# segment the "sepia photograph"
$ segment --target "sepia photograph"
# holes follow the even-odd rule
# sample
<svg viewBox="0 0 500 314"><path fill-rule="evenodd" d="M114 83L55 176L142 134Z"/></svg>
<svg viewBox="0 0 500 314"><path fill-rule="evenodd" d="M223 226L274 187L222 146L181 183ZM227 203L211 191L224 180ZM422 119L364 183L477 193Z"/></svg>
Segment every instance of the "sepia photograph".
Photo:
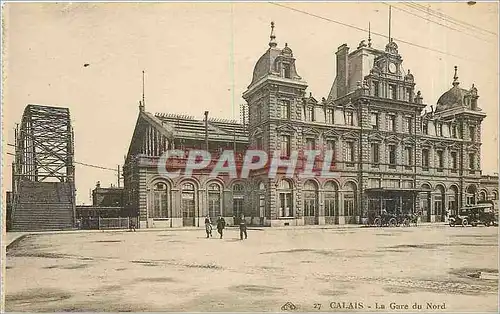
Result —
<svg viewBox="0 0 500 314"><path fill-rule="evenodd" d="M2 255L1 312L398 312L402 313L499 312L498 243L499 153L499 1L411 2L230 2L2 2Z"/></svg>

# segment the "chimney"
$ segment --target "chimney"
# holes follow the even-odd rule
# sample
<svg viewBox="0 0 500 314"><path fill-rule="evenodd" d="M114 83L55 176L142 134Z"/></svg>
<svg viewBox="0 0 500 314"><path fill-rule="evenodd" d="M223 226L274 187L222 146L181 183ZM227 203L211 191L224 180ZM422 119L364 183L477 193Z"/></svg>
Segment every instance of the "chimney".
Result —
<svg viewBox="0 0 500 314"><path fill-rule="evenodd" d="M341 97L347 94L348 88L348 56L349 48L346 44L342 44L338 49L336 53L336 75L337 93L337 97Z"/></svg>

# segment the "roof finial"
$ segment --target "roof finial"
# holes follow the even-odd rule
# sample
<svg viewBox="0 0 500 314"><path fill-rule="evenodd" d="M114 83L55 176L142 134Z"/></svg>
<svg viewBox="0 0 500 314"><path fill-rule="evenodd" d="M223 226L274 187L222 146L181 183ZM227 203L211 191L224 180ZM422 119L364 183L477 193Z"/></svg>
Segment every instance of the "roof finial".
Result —
<svg viewBox="0 0 500 314"><path fill-rule="evenodd" d="M368 47L371 47L371 24L369 21L369 28L368 32L369 30L368 39Z"/></svg>
<svg viewBox="0 0 500 314"><path fill-rule="evenodd" d="M459 85L458 77L457 75L457 71L458 67L456 65L454 68L454 75L453 80L454 78L452 85L455 86Z"/></svg>
<svg viewBox="0 0 500 314"><path fill-rule="evenodd" d="M276 39L275 41L276 37L274 34L274 21L272 21L271 24L271 30L269 46L272 48L275 48L277 46Z"/></svg>

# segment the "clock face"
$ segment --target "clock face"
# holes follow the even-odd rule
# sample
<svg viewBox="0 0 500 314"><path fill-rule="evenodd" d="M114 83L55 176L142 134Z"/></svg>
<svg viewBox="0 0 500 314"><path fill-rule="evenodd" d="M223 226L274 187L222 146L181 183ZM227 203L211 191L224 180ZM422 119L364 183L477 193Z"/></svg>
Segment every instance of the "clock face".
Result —
<svg viewBox="0 0 500 314"><path fill-rule="evenodd" d="M389 66L389 70L391 73L395 73L397 68L396 69L396 65L394 63L390 63Z"/></svg>

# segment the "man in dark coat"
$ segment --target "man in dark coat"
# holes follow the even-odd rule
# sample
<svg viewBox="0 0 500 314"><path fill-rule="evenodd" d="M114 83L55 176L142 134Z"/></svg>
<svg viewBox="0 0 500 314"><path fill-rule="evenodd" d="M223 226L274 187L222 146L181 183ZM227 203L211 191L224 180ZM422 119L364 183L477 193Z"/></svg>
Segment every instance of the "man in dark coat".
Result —
<svg viewBox="0 0 500 314"><path fill-rule="evenodd" d="M239 223L240 233L240 240L243 240L243 233L245 237L246 240L247 238L247 227L245 218L242 216Z"/></svg>
<svg viewBox="0 0 500 314"><path fill-rule="evenodd" d="M220 235L220 239L222 239L223 235L223 230L225 227L225 223L226 225L224 218L221 216L220 215L217 221L217 230Z"/></svg>

